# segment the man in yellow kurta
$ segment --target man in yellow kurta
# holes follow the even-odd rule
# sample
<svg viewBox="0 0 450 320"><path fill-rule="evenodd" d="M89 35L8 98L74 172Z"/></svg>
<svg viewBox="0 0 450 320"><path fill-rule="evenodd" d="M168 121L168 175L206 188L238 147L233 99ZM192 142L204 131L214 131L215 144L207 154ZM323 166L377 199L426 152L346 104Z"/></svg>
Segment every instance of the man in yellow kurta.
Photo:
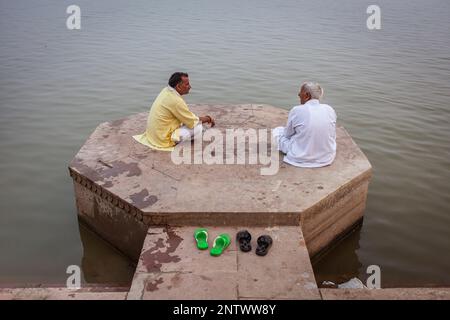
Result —
<svg viewBox="0 0 450 320"><path fill-rule="evenodd" d="M133 136L138 142L157 150L172 151L177 143L191 139L198 133L202 132L203 128L202 123L208 123L214 126L214 120L209 116L197 116L190 111L182 96L188 93L191 88L188 75L187 73L176 72L170 77L168 85L160 93L154 102L149 113L146 132L140 135Z"/></svg>

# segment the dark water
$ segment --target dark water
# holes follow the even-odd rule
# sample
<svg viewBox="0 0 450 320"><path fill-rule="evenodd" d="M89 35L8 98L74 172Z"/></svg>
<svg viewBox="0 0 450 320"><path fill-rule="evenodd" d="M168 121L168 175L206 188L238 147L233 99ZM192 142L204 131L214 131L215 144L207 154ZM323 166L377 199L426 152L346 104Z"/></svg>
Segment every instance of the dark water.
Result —
<svg viewBox="0 0 450 320"><path fill-rule="evenodd" d="M128 281L133 268L111 249L93 236L80 231L77 222L72 185L67 170L68 163L98 123L146 110L171 73L178 70L188 71L193 88L186 100L190 103L268 103L285 109L297 104L298 85L305 80L317 80L325 89L325 101L336 109L339 123L344 125L369 158L374 168L363 227L326 256L315 268L318 280L344 280L353 276L364 278L367 265L380 265L383 286L450 285L450 39L450 2L444 0L376 1L381 8L382 30L370 31L366 28L368 2L355 0L341 1L254 0L242 1L75 1L81 8L81 30L67 30L66 23L68 1L10 1L0 0L0 283L64 282L66 266L73 264L82 265L86 282Z"/></svg>

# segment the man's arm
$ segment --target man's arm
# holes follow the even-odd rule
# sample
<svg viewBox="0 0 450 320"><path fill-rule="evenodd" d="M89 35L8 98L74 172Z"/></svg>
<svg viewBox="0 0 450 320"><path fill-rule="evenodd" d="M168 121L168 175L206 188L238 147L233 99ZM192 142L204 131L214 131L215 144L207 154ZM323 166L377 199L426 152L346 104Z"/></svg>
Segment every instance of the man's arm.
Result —
<svg viewBox="0 0 450 320"><path fill-rule="evenodd" d="M197 125L200 120L197 116L190 111L187 105L184 101L181 101L172 108L171 111L176 118L182 123L191 129L195 126Z"/></svg>
<svg viewBox="0 0 450 320"><path fill-rule="evenodd" d="M292 109L289 113L288 119L287 121L287 125L285 128L283 136L289 139L290 138L296 133L295 131L296 121L296 117L294 114L294 109Z"/></svg>
<svg viewBox="0 0 450 320"><path fill-rule="evenodd" d="M187 105L183 100L182 102L178 103L175 108L171 110L175 117L179 120L189 128L191 129L196 125L197 125L199 121L202 123L210 123L212 127L213 126L215 125L214 119L212 117L205 115L207 116L202 116L198 117L190 111Z"/></svg>

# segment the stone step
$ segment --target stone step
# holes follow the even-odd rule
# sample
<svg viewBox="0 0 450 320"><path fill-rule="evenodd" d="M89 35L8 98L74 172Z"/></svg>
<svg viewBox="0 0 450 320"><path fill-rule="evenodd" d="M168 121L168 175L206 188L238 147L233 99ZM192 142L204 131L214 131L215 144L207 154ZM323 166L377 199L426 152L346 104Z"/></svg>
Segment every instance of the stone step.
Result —
<svg viewBox="0 0 450 320"><path fill-rule="evenodd" d="M31 287L25 288L0 288L0 300L125 300L129 288L118 287L91 286L93 287L83 287L79 289L69 289L65 287L43 287L35 288Z"/></svg>
<svg viewBox="0 0 450 320"><path fill-rule="evenodd" d="M446 287L447 288L397 288L375 289L320 289L323 300L450 300L450 288Z"/></svg>
<svg viewBox="0 0 450 320"><path fill-rule="evenodd" d="M196 299L320 299L320 294L317 287L305 242L300 227L292 226L266 227L250 227L246 228L252 235L252 252L241 252L235 239L237 232L243 229L239 227L207 227L209 235L209 244L211 248L215 237L222 233L228 233L233 241L220 257L212 257L208 250L198 250L193 235L196 227L186 226L184 227L152 227L148 230L131 288L127 298L131 300L148 299ZM265 257L255 255L257 237L264 234L270 235L274 243Z"/></svg>

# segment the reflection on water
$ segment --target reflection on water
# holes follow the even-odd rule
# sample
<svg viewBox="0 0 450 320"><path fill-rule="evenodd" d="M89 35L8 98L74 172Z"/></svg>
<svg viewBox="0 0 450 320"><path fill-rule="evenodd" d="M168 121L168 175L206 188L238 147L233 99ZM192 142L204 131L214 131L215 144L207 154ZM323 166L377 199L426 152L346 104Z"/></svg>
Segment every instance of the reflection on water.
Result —
<svg viewBox="0 0 450 320"><path fill-rule="evenodd" d="M316 280L319 286L325 281L330 281L336 284L340 284L344 282L348 281L352 278L357 277L363 280L364 278L360 277L362 265L358 258L357 251L359 249L360 233L361 227L360 226L338 244L340 250L335 250L331 249L326 255L320 258L317 262L313 261L313 266L315 274Z"/></svg>
<svg viewBox="0 0 450 320"><path fill-rule="evenodd" d="M113 284L118 287L122 286L125 287L130 285L136 267L124 256L106 242L100 238L80 222L79 224L80 235L83 247L83 254L81 266L83 277L83 282L89 284Z"/></svg>

